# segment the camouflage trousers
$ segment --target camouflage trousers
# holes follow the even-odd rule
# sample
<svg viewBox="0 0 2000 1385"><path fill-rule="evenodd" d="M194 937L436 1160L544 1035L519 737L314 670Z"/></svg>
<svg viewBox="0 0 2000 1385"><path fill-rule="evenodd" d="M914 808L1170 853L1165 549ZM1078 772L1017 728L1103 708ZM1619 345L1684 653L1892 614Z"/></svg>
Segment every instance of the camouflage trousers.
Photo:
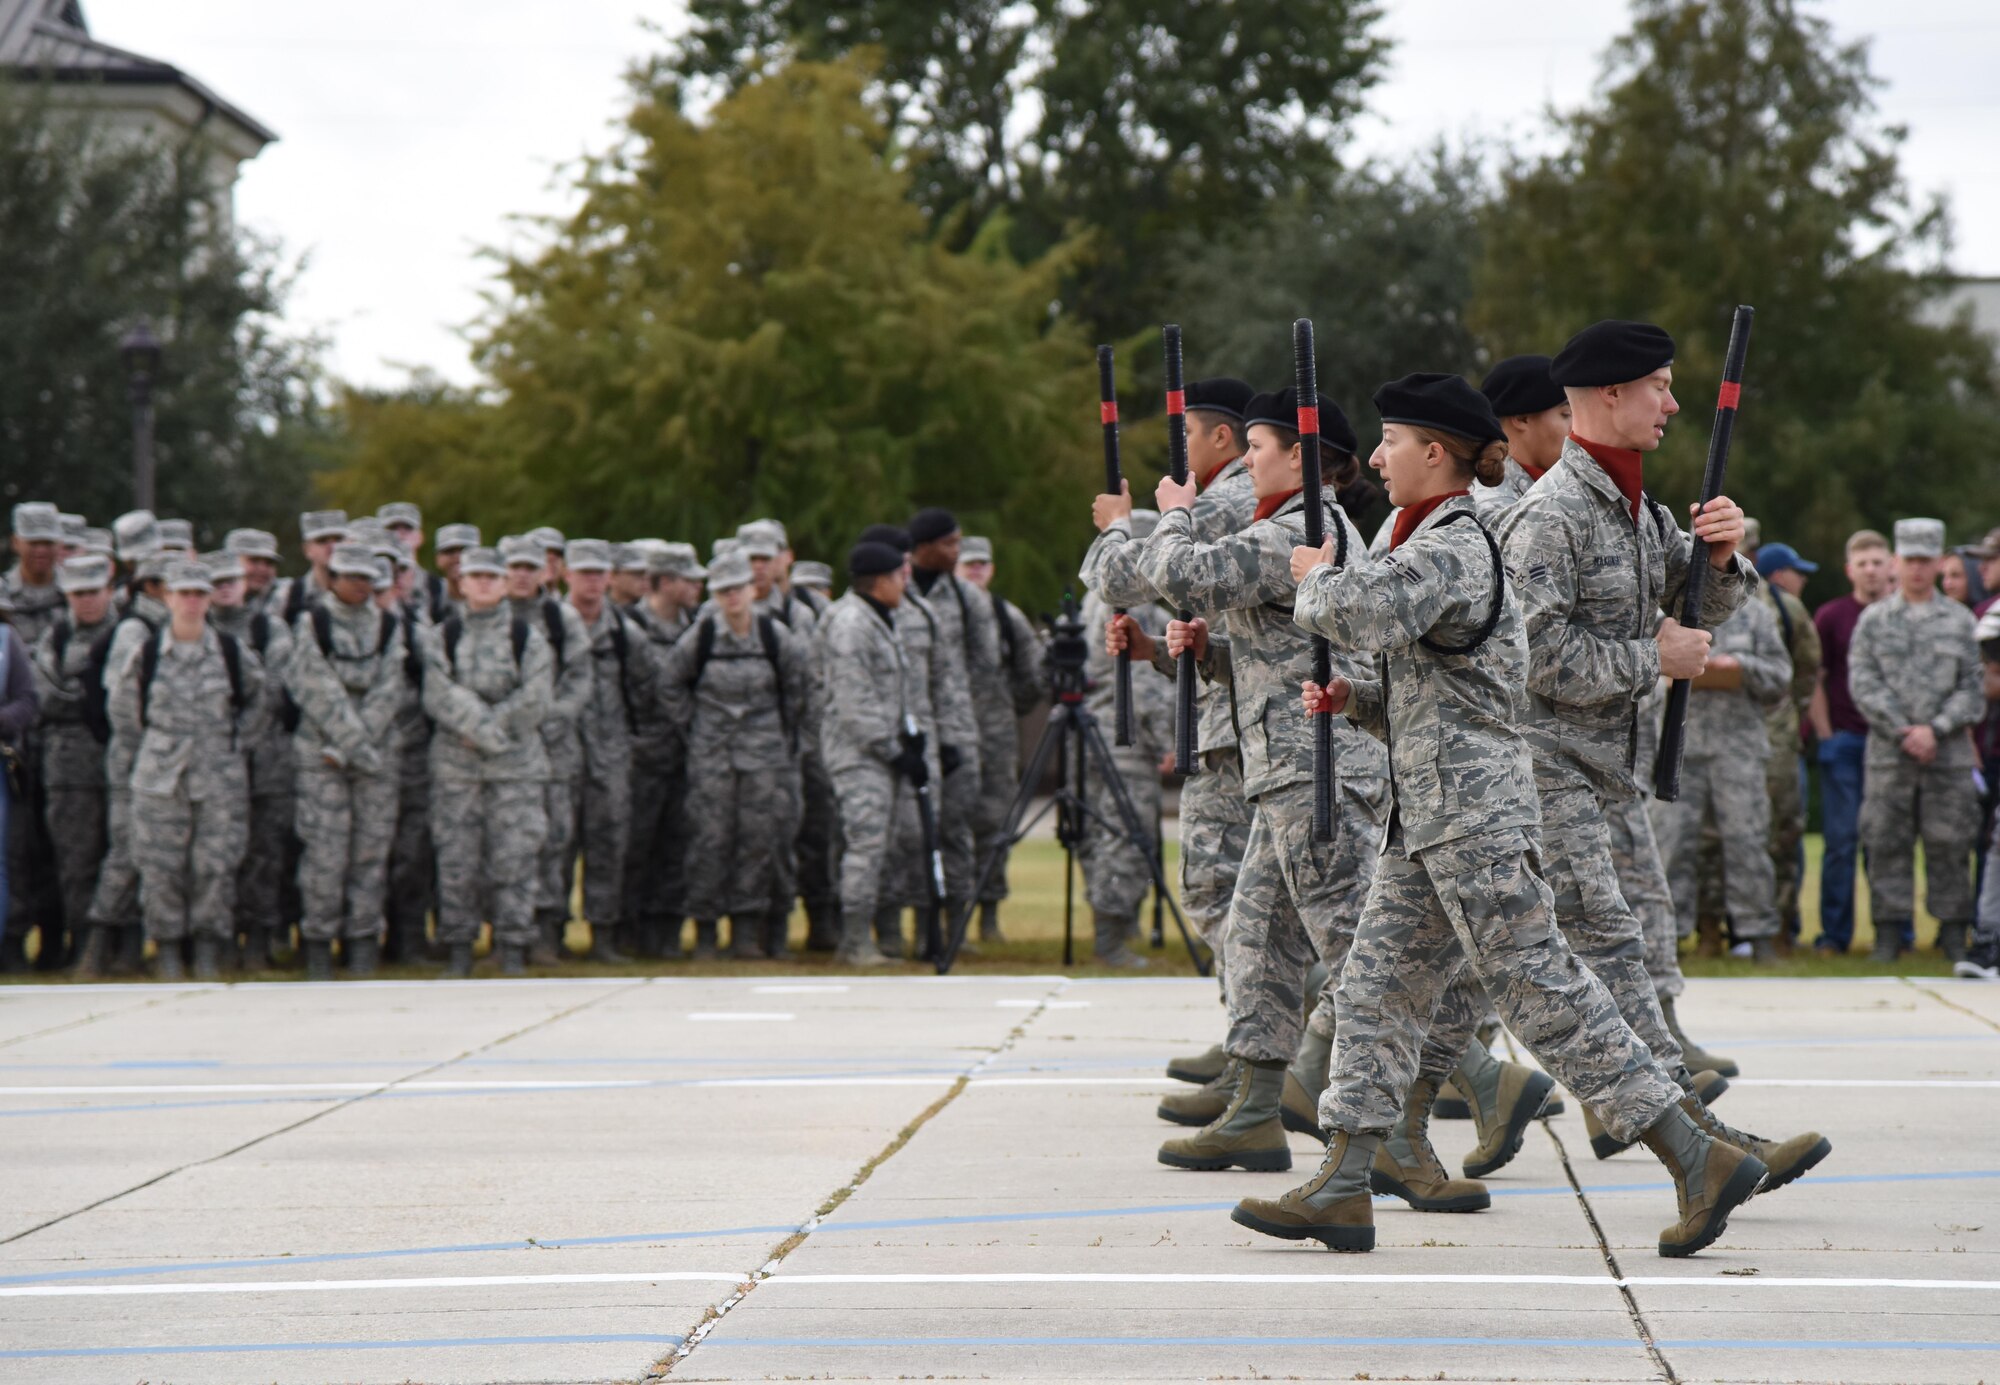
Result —
<svg viewBox="0 0 2000 1385"><path fill-rule="evenodd" d="M1769 851L1774 877L1774 908L1782 926L1793 929L1798 919L1798 899L1802 861L1799 849L1805 835L1806 821L1800 781L1800 759L1796 741L1773 754L1767 764L1766 780L1771 822Z"/></svg>
<svg viewBox="0 0 2000 1385"><path fill-rule="evenodd" d="M1869 885L1872 916L1879 928L1885 921L1908 922L1914 917L1914 847L1921 837L1926 859L1926 907L1935 918L1946 923L1971 922L1973 914L1968 860L1976 837L1981 816L1968 767L1923 766L1905 756L1893 763L1869 762L1859 824Z"/></svg>
<svg viewBox="0 0 2000 1385"><path fill-rule="evenodd" d="M1007 858L1012 844L1004 829L1006 818L1019 786L1020 766L1018 744L1005 738L982 739L979 796L973 820L975 850L980 869L985 870L989 862L995 863L987 874L979 903L997 902L1008 897Z"/></svg>
<svg viewBox="0 0 2000 1385"><path fill-rule="evenodd" d="M441 781L434 784L431 830L437 861L439 942L471 942L477 935L482 904L490 909L495 941L500 945L525 946L534 942L538 852L547 834L545 784L538 780L488 782Z"/></svg>
<svg viewBox="0 0 2000 1385"><path fill-rule="evenodd" d="M630 784L631 810L625 869L624 895L631 918L643 924L664 926L677 932L686 915L684 873L686 780L684 762L677 756L670 758L634 757Z"/></svg>
<svg viewBox="0 0 2000 1385"><path fill-rule="evenodd" d="M809 751L801 758L801 815L796 847L796 892L815 910L838 901L834 822L837 811L830 779L817 753ZM789 913L789 898L783 902Z"/></svg>
<svg viewBox="0 0 2000 1385"><path fill-rule="evenodd" d="M31 728L23 744L24 793L6 816L7 898L0 901L0 925L20 933L36 923L43 926L43 948L60 948L61 923L78 931L85 925L82 916L58 918L65 905L56 845L49 835L47 815L48 789L41 771L42 751L40 734Z"/></svg>
<svg viewBox="0 0 2000 1385"><path fill-rule="evenodd" d="M955 772L932 781L933 792L938 806L940 841L945 868L947 895L954 900L963 901L972 898L977 880L978 861L975 823L979 810L981 783L978 769L971 763L965 763Z"/></svg>
<svg viewBox="0 0 2000 1385"><path fill-rule="evenodd" d="M1237 879L1247 847L1252 810L1244 795L1240 751L1234 746L1204 751L1200 757L1200 773L1183 780L1179 804L1180 861L1179 866L1180 904L1188 924L1213 953L1218 984L1226 1005L1227 981L1225 934Z"/></svg>
<svg viewBox="0 0 2000 1385"><path fill-rule="evenodd" d="M567 922L572 916L572 893L575 882L575 861L574 848L581 811L582 777L580 773L543 780L543 808L544 836L537 857L534 913L537 923Z"/></svg>
<svg viewBox="0 0 2000 1385"><path fill-rule="evenodd" d="M686 860L686 909L695 920L760 917L771 909L790 867L779 858L789 853L796 834L799 811L798 773L795 766L756 770L735 770L729 766L726 752L715 756L692 753L688 767L688 797L691 811Z"/></svg>
<svg viewBox="0 0 2000 1385"><path fill-rule="evenodd" d="M1111 760L1137 814L1146 845L1145 852L1132 845L1115 797L1092 761L1092 776L1085 781L1085 800L1089 807L1084 836L1078 850L1089 906L1099 915L1130 920L1136 918L1147 892L1152 888L1155 833L1160 816L1162 792L1156 755L1142 746L1111 750Z"/></svg>
<svg viewBox="0 0 2000 1385"><path fill-rule="evenodd" d="M233 939L235 922L234 898L236 874L247 845L248 795L218 793L196 801L183 790L172 793L133 793L133 859L140 877L140 896L146 935L156 942L176 942L195 933Z"/></svg>
<svg viewBox="0 0 2000 1385"><path fill-rule="evenodd" d="M594 927L614 927L626 920L625 872L631 821L631 790L629 772L620 772L624 766L606 766L600 770L593 769L580 778L571 841L563 874L565 880L576 880L580 857L583 915Z"/></svg>
<svg viewBox="0 0 2000 1385"><path fill-rule="evenodd" d="M1335 841L1323 844L1313 839L1313 784L1308 781L1271 790L1257 798L1224 939L1230 1029L1226 1047L1233 1056L1256 1062L1290 1061L1301 1041L1301 1013L1311 1004L1310 1027L1323 1038L1334 1035L1333 989L1341 973L1373 873L1387 805L1387 786L1381 781L1337 785ZM1319 998L1304 994L1305 976L1315 961L1324 963L1330 975Z"/></svg>
<svg viewBox="0 0 2000 1385"><path fill-rule="evenodd" d="M1698 906L1698 850L1704 821L1713 820L1720 840L1724 906L1739 939L1773 938L1778 931L1778 916L1774 906L1774 875L1770 852L1770 806L1762 766L1716 757L1689 758L1683 765L1680 796L1672 803L1656 802L1651 811L1658 839L1658 850L1670 888L1678 936L1694 933Z"/></svg>
<svg viewBox="0 0 2000 1385"><path fill-rule="evenodd" d="M850 935L871 925L879 905L898 908L909 894L908 865L919 852L919 831L913 795L904 781L886 766L860 765L838 770L831 777L838 808L840 899L845 927Z"/></svg>
<svg viewBox="0 0 2000 1385"><path fill-rule="evenodd" d="M314 941L376 937L382 930L389 855L396 829L399 783L393 764L388 774L365 774L323 765L299 766L295 788L296 826L303 848L298 877L303 910L300 922L300 937Z"/></svg>
<svg viewBox="0 0 2000 1385"><path fill-rule="evenodd" d="M1638 920L1624 901L1613 860L1604 808L1591 788L1577 787L1541 793L1541 873L1553 894L1556 921L1570 950L1604 984L1622 1017L1669 1075L1684 1086L1689 1083L1680 1048L1666 1027L1657 992L1646 966L1646 948Z"/></svg>
<svg viewBox="0 0 2000 1385"><path fill-rule="evenodd" d="M390 850L384 911L391 928L398 934L422 938L427 917L435 907L436 859L431 836L431 784L427 762L417 766L406 762L398 782L396 826Z"/></svg>
<svg viewBox="0 0 2000 1385"><path fill-rule="evenodd" d="M106 832L107 792L101 785L50 786L45 789L46 824L53 847L63 913L73 931L81 931L87 924L92 896L107 846Z"/></svg>
<svg viewBox="0 0 2000 1385"><path fill-rule="evenodd" d="M1668 805L1637 798L1627 801L1602 803L1620 893L1638 921L1645 950L1645 966L1658 995L1674 999L1685 991L1685 981L1678 963L1678 946L1681 933L1653 827L1653 812Z"/></svg>
<svg viewBox="0 0 2000 1385"><path fill-rule="evenodd" d="M129 788L110 786L106 792L106 850L99 867L96 884L89 907L89 921L106 926L126 926L136 923L140 916L140 880L134 857L133 793Z"/></svg>
<svg viewBox="0 0 2000 1385"><path fill-rule="evenodd" d="M251 795L247 845L237 879L236 920L240 929L267 928L276 930L289 923L283 906L287 892L285 887L295 828L295 797L292 791Z"/></svg>
<svg viewBox="0 0 2000 1385"><path fill-rule="evenodd" d="M1391 849L1380 860L1346 968L1336 989L1337 1033L1329 1084L1319 1100L1319 1123L1325 1130L1386 1135L1400 1117L1404 1094L1418 1075L1438 1077L1452 1041L1432 1038L1442 1023L1464 1027L1454 1050L1461 1054L1470 1035L1469 1010L1448 1005L1456 974L1468 964L1477 971L1511 1030L1549 1072L1600 1115L1612 1133L1631 1140L1653 1124L1683 1093L1626 1023L1608 989L1568 946L1555 923L1554 894L1538 870L1538 857L1530 834L1514 828L1465 838L1426 850L1417 860Z"/></svg>

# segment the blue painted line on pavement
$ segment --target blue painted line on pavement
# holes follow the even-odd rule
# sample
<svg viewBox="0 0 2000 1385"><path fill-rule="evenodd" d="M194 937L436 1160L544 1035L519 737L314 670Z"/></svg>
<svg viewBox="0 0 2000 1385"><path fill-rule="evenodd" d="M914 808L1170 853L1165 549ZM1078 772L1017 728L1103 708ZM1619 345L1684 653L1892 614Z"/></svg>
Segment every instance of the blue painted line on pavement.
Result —
<svg viewBox="0 0 2000 1385"><path fill-rule="evenodd" d="M301 1352L553 1345L583 1345L637 1343L678 1346L684 1339L679 1336L632 1333L622 1334L530 1335L450 1338L243 1343L176 1344L58 1348L0 1349L0 1359L43 1359L203 1354L248 1354L274 1352Z"/></svg>

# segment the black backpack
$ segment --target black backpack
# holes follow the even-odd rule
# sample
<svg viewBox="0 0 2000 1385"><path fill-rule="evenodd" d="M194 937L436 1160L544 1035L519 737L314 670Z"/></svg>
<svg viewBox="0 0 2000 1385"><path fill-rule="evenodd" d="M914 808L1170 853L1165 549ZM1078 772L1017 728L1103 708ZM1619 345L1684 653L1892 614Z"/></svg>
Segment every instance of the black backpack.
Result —
<svg viewBox="0 0 2000 1385"><path fill-rule="evenodd" d="M458 670L456 654L464 632L463 618L455 612L449 616L441 627L442 646L454 677ZM510 632L513 658L518 670L523 665L525 649L530 635L530 628L525 618L517 614L512 618Z"/></svg>
<svg viewBox="0 0 2000 1385"><path fill-rule="evenodd" d="M317 645L325 657L346 662L357 662L382 655L392 640L398 623L396 617L388 611L381 611L377 645L372 654L347 656L337 653L333 645L331 611L322 603L314 603L309 609L309 617Z"/></svg>
<svg viewBox="0 0 2000 1385"><path fill-rule="evenodd" d="M771 664L781 724L789 741L796 747L796 736L786 698L776 618L768 613L757 616L757 628L764 658ZM709 614L699 622L692 685L698 687L706 667L714 655L714 647L717 636L715 617ZM750 655L722 655L724 659L754 657Z"/></svg>
<svg viewBox="0 0 2000 1385"><path fill-rule="evenodd" d="M229 681L232 712L232 742L236 737L237 724L247 704L244 690L240 644L234 636L218 630L217 634ZM156 633L149 637L142 649L138 692L139 722L142 727L147 726L150 693L158 671L162 638Z"/></svg>
<svg viewBox="0 0 2000 1385"><path fill-rule="evenodd" d="M84 678L84 698L80 716L99 743L109 742L111 730L108 714L108 690L105 686L105 676L110 650L118 630L126 621L136 620L146 627L149 644L156 638L160 627L156 621L129 610L112 621L108 627L92 640ZM59 622L55 634L55 646L59 668L73 631L66 617Z"/></svg>

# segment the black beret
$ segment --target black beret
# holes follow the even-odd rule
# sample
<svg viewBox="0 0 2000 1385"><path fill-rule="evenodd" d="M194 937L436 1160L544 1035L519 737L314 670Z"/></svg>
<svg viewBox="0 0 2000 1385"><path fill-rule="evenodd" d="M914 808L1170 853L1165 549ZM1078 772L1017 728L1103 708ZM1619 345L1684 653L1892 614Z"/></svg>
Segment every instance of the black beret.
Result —
<svg viewBox="0 0 2000 1385"><path fill-rule="evenodd" d="M904 560L903 552L892 544L864 539L852 548L848 557L848 571L851 577L870 577L896 571L902 567Z"/></svg>
<svg viewBox="0 0 2000 1385"><path fill-rule="evenodd" d="M1297 389L1288 387L1281 391L1256 395L1245 408L1245 425L1265 423L1298 432ZM1318 405L1320 436L1323 444L1349 454L1358 453L1358 440L1344 413L1336 403L1322 395Z"/></svg>
<svg viewBox="0 0 2000 1385"><path fill-rule="evenodd" d="M1373 403L1384 424L1406 424L1450 433L1480 444L1505 438L1499 422L1485 396L1456 374L1418 372L1382 385L1373 396Z"/></svg>
<svg viewBox="0 0 2000 1385"><path fill-rule="evenodd" d="M903 528L885 524L868 525L861 533L857 542L886 544L901 553L908 553L915 546L910 533Z"/></svg>
<svg viewBox="0 0 2000 1385"><path fill-rule="evenodd" d="M914 544L925 544L945 537L959 530L959 524L950 511L940 508L928 508L918 512L907 525L907 531Z"/></svg>
<svg viewBox="0 0 2000 1385"><path fill-rule="evenodd" d="M1606 319L1589 326L1573 336L1551 362L1551 377L1556 384L1566 387L1586 387L1616 385L1638 380L1673 362L1675 348L1673 339L1664 329L1649 323Z"/></svg>
<svg viewBox="0 0 2000 1385"><path fill-rule="evenodd" d="M1543 355L1518 355L1501 360L1487 373L1480 389L1497 417L1533 415L1566 403L1566 393L1551 377L1551 358Z"/></svg>
<svg viewBox="0 0 2000 1385"><path fill-rule="evenodd" d="M1190 382L1184 390L1185 408L1190 411L1201 410L1222 414L1241 420L1245 417L1245 410L1256 395L1254 388L1245 381L1228 377L1218 377Z"/></svg>

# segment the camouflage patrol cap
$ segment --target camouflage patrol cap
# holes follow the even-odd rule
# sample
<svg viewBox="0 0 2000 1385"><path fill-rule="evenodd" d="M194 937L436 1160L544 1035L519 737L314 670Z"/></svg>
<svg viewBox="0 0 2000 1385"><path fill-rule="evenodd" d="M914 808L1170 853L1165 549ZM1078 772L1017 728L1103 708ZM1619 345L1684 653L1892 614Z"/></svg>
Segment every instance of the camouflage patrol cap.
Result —
<svg viewBox="0 0 2000 1385"><path fill-rule="evenodd" d="M610 545L601 539L581 538L569 541L565 548L565 564L574 571L609 571L613 565Z"/></svg>
<svg viewBox="0 0 2000 1385"><path fill-rule="evenodd" d="M355 542L342 542L335 545L328 563L329 571L336 576L357 576L372 579L376 576L376 554L369 545Z"/></svg>
<svg viewBox="0 0 2000 1385"><path fill-rule="evenodd" d="M777 541L781 549L790 547L787 528L781 520L767 516L751 521L751 524L767 527Z"/></svg>
<svg viewBox="0 0 2000 1385"><path fill-rule="evenodd" d="M775 558L786 547L783 529L773 521L758 520L742 525L736 532L735 537L745 555L754 558Z"/></svg>
<svg viewBox="0 0 2000 1385"><path fill-rule="evenodd" d="M614 570L621 573L645 573L648 569L647 540L613 543L611 547L611 559Z"/></svg>
<svg viewBox="0 0 2000 1385"><path fill-rule="evenodd" d="M193 526L189 520L173 518L163 518L158 521L159 543L160 548L185 552L191 555L195 552Z"/></svg>
<svg viewBox="0 0 2000 1385"><path fill-rule="evenodd" d="M164 581L167 576L171 559L167 553L154 549L138 559L134 569L133 577L136 582L156 581Z"/></svg>
<svg viewBox="0 0 2000 1385"><path fill-rule="evenodd" d="M344 510L306 511L300 516L299 527L302 539L309 542L341 538L346 531L348 518Z"/></svg>
<svg viewBox="0 0 2000 1385"><path fill-rule="evenodd" d="M275 562L279 560L280 554L276 537L267 531L249 528L240 528L229 531L224 538L224 549L241 557L251 557L264 559Z"/></svg>
<svg viewBox="0 0 2000 1385"><path fill-rule="evenodd" d="M435 551L439 553L476 547L480 545L481 536L478 526L462 523L453 523L442 526L436 534L433 545Z"/></svg>
<svg viewBox="0 0 2000 1385"><path fill-rule="evenodd" d="M108 587L112 581L113 567L110 557L93 554L84 554L67 559L59 567L57 573L57 587L65 594L93 591Z"/></svg>
<svg viewBox="0 0 2000 1385"><path fill-rule="evenodd" d="M833 573L829 565L815 561L802 561L793 565L791 576L794 585L830 592L833 582Z"/></svg>
<svg viewBox="0 0 2000 1385"><path fill-rule="evenodd" d="M116 545L111 531L107 528L90 527L85 530L81 539L81 545L86 553L101 556L107 559L116 559Z"/></svg>
<svg viewBox="0 0 2000 1385"><path fill-rule="evenodd" d="M460 575L476 575L505 576L505 565L497 550L488 546L473 545L465 550L460 567Z"/></svg>
<svg viewBox="0 0 2000 1385"><path fill-rule="evenodd" d="M159 546L159 523L150 510L135 510L119 516L112 525L118 557L128 561L138 561L156 552Z"/></svg>
<svg viewBox="0 0 2000 1385"><path fill-rule="evenodd" d="M749 555L735 550L716 559L709 566L707 579L709 590L713 593L746 585L752 581Z"/></svg>
<svg viewBox="0 0 2000 1385"><path fill-rule="evenodd" d="M993 563L993 551L990 539L980 536L966 536L961 540L960 563L980 562Z"/></svg>
<svg viewBox="0 0 2000 1385"><path fill-rule="evenodd" d="M733 537L725 537L714 540L711 546L711 564L731 553L738 551L741 546L741 541Z"/></svg>
<svg viewBox="0 0 2000 1385"><path fill-rule="evenodd" d="M60 542L63 536L60 512L54 504L43 502L24 502L14 506L12 513L12 535L25 542L49 541Z"/></svg>
<svg viewBox="0 0 2000 1385"><path fill-rule="evenodd" d="M244 579L245 573L238 554L225 549L202 554L199 559L207 571L212 583L218 584L224 581Z"/></svg>
<svg viewBox="0 0 2000 1385"><path fill-rule="evenodd" d="M1896 521L1894 528L1894 549L1897 556L1916 558L1938 558L1942 556L1945 534L1943 521L1931 518L1909 518Z"/></svg>
<svg viewBox="0 0 2000 1385"><path fill-rule="evenodd" d="M166 585L169 591L181 592L196 591L210 594L213 590L213 585L207 569L200 561L184 558L173 558L168 561L165 577Z"/></svg>
<svg viewBox="0 0 2000 1385"><path fill-rule="evenodd" d="M699 559L698 552L692 544L672 541L663 543L659 549L649 555L648 573L657 576L663 575L698 581L706 578L709 572Z"/></svg>
<svg viewBox="0 0 2000 1385"><path fill-rule="evenodd" d="M59 515L63 543L80 544L87 527L87 519L82 515L64 512Z"/></svg>
<svg viewBox="0 0 2000 1385"><path fill-rule="evenodd" d="M540 526L531 530L526 537L534 542L546 552L564 550L567 542L562 532L552 526Z"/></svg>
<svg viewBox="0 0 2000 1385"><path fill-rule="evenodd" d="M422 517L420 508L415 503L404 501L391 501L379 507L375 517L388 527L405 526L412 528L422 528Z"/></svg>
<svg viewBox="0 0 2000 1385"><path fill-rule="evenodd" d="M531 533L530 535L504 535L498 547L500 557L508 567L517 565L541 568L546 564L546 551Z"/></svg>

